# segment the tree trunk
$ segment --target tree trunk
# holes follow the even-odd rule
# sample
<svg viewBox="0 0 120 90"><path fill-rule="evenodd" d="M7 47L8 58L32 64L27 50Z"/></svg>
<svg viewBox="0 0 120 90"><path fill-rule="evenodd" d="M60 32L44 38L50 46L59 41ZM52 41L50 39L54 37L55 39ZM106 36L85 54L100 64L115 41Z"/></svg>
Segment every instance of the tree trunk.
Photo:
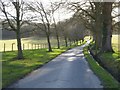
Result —
<svg viewBox="0 0 120 90"><path fill-rule="evenodd" d="M19 3L18 1L16 5L16 9L17 21L17 31L16 29L17 40L18 54L18 59L23 59L23 55L22 51L21 40L20 27L20 19L19 21L20 14L19 10L20 11Z"/></svg>
<svg viewBox="0 0 120 90"><path fill-rule="evenodd" d="M59 37L57 29L56 30L56 36L58 49L60 48L60 44Z"/></svg>
<svg viewBox="0 0 120 90"><path fill-rule="evenodd" d="M21 43L20 31L18 29L16 33L17 41L18 54L17 58L19 59L23 59L23 56Z"/></svg>
<svg viewBox="0 0 120 90"><path fill-rule="evenodd" d="M66 47L68 47L68 43L67 38L68 37L64 36L65 44Z"/></svg>
<svg viewBox="0 0 120 90"><path fill-rule="evenodd" d="M48 21L47 28L46 27L47 31L46 33L48 45L48 51L51 52L52 52L52 49L50 39L50 25Z"/></svg>
<svg viewBox="0 0 120 90"><path fill-rule="evenodd" d="M97 38L95 40L96 48L99 49L102 47L102 37L101 32L96 32L95 38Z"/></svg>
<svg viewBox="0 0 120 90"><path fill-rule="evenodd" d="M95 43L96 47L96 50L100 49L102 46L102 19L101 14L102 10L101 12L101 6L100 2L94 2L95 6L95 39L96 37L95 41L96 45Z"/></svg>
<svg viewBox="0 0 120 90"><path fill-rule="evenodd" d="M57 37L57 44L59 50L60 48L60 43L58 35Z"/></svg>
<svg viewBox="0 0 120 90"><path fill-rule="evenodd" d="M96 41L96 35L93 31L93 41Z"/></svg>
<svg viewBox="0 0 120 90"><path fill-rule="evenodd" d="M71 47L71 40L69 40L70 44Z"/></svg>
<svg viewBox="0 0 120 90"><path fill-rule="evenodd" d="M47 39L48 45L48 51L51 52L52 52L52 50L50 41L50 37L51 36L47 35Z"/></svg>
<svg viewBox="0 0 120 90"><path fill-rule="evenodd" d="M58 49L60 48L60 45L59 36L56 24L54 16L53 19L55 26L56 37Z"/></svg>
<svg viewBox="0 0 120 90"><path fill-rule="evenodd" d="M104 2L103 11L103 32L102 45L102 51L105 52L114 52L112 48L112 42L111 44L112 34L112 18L111 14L112 10L112 6L113 2Z"/></svg>

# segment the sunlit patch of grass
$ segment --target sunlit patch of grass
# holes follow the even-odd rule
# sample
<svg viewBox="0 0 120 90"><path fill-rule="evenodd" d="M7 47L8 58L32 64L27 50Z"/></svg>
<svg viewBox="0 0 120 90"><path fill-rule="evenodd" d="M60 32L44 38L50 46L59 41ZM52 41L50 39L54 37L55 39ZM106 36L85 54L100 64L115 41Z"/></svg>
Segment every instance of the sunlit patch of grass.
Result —
<svg viewBox="0 0 120 90"><path fill-rule="evenodd" d="M75 47L77 46L73 44L72 46L67 47L61 46L61 48L59 49L55 49L54 47L53 52L48 52L48 49L44 48L46 49L41 49L27 50L23 50L24 59L22 60L18 60L16 59L17 53L17 51L11 52L13 51L8 51L4 53L3 52L2 59L2 60L0 60L1 61L2 61L2 85L3 88L8 86L14 82L18 80L37 68L41 67L43 65L51 60L63 52L71 48Z"/></svg>
<svg viewBox="0 0 120 90"><path fill-rule="evenodd" d="M120 58L119 54L120 56L120 53L116 52L118 53L106 52L108 53L103 53L102 56L103 57L108 60L116 60Z"/></svg>
<svg viewBox="0 0 120 90"><path fill-rule="evenodd" d="M86 47L85 46L83 53L84 51L84 54L91 68L94 72L100 79L102 84L104 87L105 88L120 88L119 85L120 87L120 83L119 83L113 78L111 74L110 74L105 70L92 58L88 52L88 48ZM116 59L116 55L112 55L115 57ZM106 56L108 58L112 56Z"/></svg>
<svg viewBox="0 0 120 90"><path fill-rule="evenodd" d="M12 58L15 58L17 55L17 51L11 52L7 52L3 53L2 68L2 87L5 87L9 85L17 80L21 78L35 69L43 65L48 62L54 58L58 55L67 50L67 48L63 48L61 49L53 49L53 52L47 52L47 49L31 50L24 50L23 52L25 59L21 60L16 60Z"/></svg>
<svg viewBox="0 0 120 90"><path fill-rule="evenodd" d="M119 42L120 44L119 38L120 36L118 35L112 35L112 46L115 52L118 52L120 50L120 46L119 48L120 45Z"/></svg>

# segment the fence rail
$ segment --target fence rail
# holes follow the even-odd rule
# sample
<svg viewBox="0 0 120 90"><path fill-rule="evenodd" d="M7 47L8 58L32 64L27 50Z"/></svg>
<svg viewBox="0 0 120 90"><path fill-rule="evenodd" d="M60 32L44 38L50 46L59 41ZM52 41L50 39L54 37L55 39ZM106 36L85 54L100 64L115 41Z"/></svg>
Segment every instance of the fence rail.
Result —
<svg viewBox="0 0 120 90"><path fill-rule="evenodd" d="M22 46L22 50L36 49L48 48L46 47L48 47L47 44L35 44L27 43L23 43ZM1 47L0 52L12 51L17 50L17 44L15 43L9 44L3 43Z"/></svg>
<svg viewBox="0 0 120 90"><path fill-rule="evenodd" d="M22 50L38 49L47 48L48 48L48 47L47 43L39 43L41 44L35 43L23 43L21 44L22 46ZM17 43L13 42L15 43L10 42L12 43L2 43L0 44L1 48L0 46L0 52L13 51L17 50ZM51 43L51 47L53 48L57 47L57 43ZM60 46L65 46L65 42L60 42ZM68 42L68 46L70 46L72 45L70 44L74 42Z"/></svg>

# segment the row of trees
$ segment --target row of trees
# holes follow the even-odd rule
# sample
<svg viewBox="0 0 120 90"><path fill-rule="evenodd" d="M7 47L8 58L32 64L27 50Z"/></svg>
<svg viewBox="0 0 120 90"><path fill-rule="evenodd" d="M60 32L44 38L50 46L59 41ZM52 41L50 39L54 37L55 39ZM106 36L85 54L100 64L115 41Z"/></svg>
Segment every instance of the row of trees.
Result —
<svg viewBox="0 0 120 90"><path fill-rule="evenodd" d="M48 51L52 51L51 45L50 38L52 32L51 29L54 29L55 34L57 42L58 48L60 48L60 37L63 37L65 41L65 45L68 46L68 39L71 43L71 41L78 41L79 39L83 39L83 35L81 34L82 36L81 38L79 34L81 33L80 29L80 28L84 26L82 24L72 23L71 22L75 20L73 19L68 20L61 22L60 20L57 24L54 14L59 8L60 8L63 3L62 2L56 3L50 3L50 7L46 9L42 2L37 2L39 1L33 2L25 2L22 0L11 0L8 2L9 1L0 0L0 10L2 11L3 15L4 18L5 16L5 19L2 24L3 27L1 28L6 29L12 31L14 31L16 34L17 44L18 50L18 54L17 58L19 59L23 59L24 58L23 56L21 44L21 31L23 28L24 27L28 26L32 26L30 32L33 31L41 32L42 30L46 36L48 44ZM10 12L10 10L11 8L13 12ZM68 26L72 25L71 26L71 27ZM74 28L74 32L73 30ZM29 32L28 30L27 32ZM13 13L14 12L16 13ZM37 22L34 22L35 21ZM73 26L75 27L72 27ZM83 32L83 29L82 30Z"/></svg>
<svg viewBox="0 0 120 90"><path fill-rule="evenodd" d="M81 4L80 2L76 2L75 4L75 2L69 3L69 9L73 10L74 11L75 11L74 17L79 18L79 20L83 20L82 21L86 27L88 29L92 32L95 43L94 49L95 47L96 51L96 55L103 52L114 52L112 48L111 40L112 38L112 31L115 25L116 26L118 22L119 24L119 21L115 23L112 22L114 18L118 17L119 15L120 17L120 15L117 11L117 14L114 16L112 16L112 12L117 10L114 10L119 7L120 7L119 3L117 2L90 2L91 1L87 2L84 2L84 4ZM101 52L97 52L98 49ZM85 4L86 3L86 6Z"/></svg>
<svg viewBox="0 0 120 90"><path fill-rule="evenodd" d="M87 29L91 31L92 32L95 43L95 47L96 51L98 50L101 52L109 52L107 51L113 52L112 46L111 44L112 32L113 26L115 27L119 22L114 23L114 26L112 20L120 15L118 14L113 17L112 14L112 10L113 12L116 7L118 8L120 6L119 3L111 2L92 2L88 1L81 4L81 2L56 2L54 3L50 2L50 4L49 8L44 8L47 6L44 6L42 2L37 2L39 1L33 2L25 2L22 0L11 0L8 2L9 1L0 0L0 9L2 12L5 19L2 24L4 30L5 29L15 31L16 35L18 50L18 59L23 59L23 56L21 44L21 29L27 25L29 26L33 26L30 32L32 31L36 31L41 33L41 30L45 34L47 39L48 45L48 51L52 51L50 39L50 37L52 33L51 29L54 29L54 34L55 34L58 47L59 49L60 47L60 37L63 37L65 41L65 45L68 46L68 41L74 41L83 40L83 37L86 35L85 30ZM75 12L72 18L68 19L68 20L56 22L55 16L54 15L56 11L64 5L67 5L67 8ZM13 14L9 12L9 8L10 8L15 12L13 16ZM97 51L96 54L98 54Z"/></svg>

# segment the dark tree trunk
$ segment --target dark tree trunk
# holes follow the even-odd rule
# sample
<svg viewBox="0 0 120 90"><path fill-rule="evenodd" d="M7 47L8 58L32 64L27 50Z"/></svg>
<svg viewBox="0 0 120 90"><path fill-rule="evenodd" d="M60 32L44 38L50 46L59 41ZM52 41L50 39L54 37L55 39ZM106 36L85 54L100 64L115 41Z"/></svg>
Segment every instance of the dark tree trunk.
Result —
<svg viewBox="0 0 120 90"><path fill-rule="evenodd" d="M112 48L112 42L111 44L112 34L112 18L111 14L112 10L112 6L113 2L104 2L103 11L103 32L102 45L102 51L105 52L114 52Z"/></svg>
<svg viewBox="0 0 120 90"><path fill-rule="evenodd" d="M50 24L48 22L47 26L46 30L47 29L46 35L47 37L48 47L48 51L51 52L52 52L52 49L50 39Z"/></svg>
<svg viewBox="0 0 120 90"><path fill-rule="evenodd" d="M59 36L56 24L55 19L53 16L53 20L55 25L55 30L56 34L57 46L59 50L60 46Z"/></svg>
<svg viewBox="0 0 120 90"><path fill-rule="evenodd" d="M96 32L95 39L96 49L100 49L102 46L102 36L101 32Z"/></svg>
<svg viewBox="0 0 120 90"><path fill-rule="evenodd" d="M78 40L76 40L76 45L78 45Z"/></svg>
<svg viewBox="0 0 120 90"><path fill-rule="evenodd" d="M52 50L50 41L50 37L51 36L47 35L47 39L48 45L48 51L51 52L52 52Z"/></svg>
<svg viewBox="0 0 120 90"><path fill-rule="evenodd" d="M97 56L98 52L102 46L101 47L102 43L102 37L101 33L96 32L95 39L96 37L95 42L95 53Z"/></svg>
<svg viewBox="0 0 120 90"><path fill-rule="evenodd" d="M23 56L21 43L20 31L18 29L16 33L17 41L18 54L17 58L19 59L23 59Z"/></svg>
<svg viewBox="0 0 120 90"><path fill-rule="evenodd" d="M60 44L59 37L57 37L57 41L58 49L60 49Z"/></svg>
<svg viewBox="0 0 120 90"><path fill-rule="evenodd" d="M20 27L20 21L19 19L20 15L20 11L19 13L20 9L19 6L19 2L17 2L16 8L17 22L17 28L16 32L17 40L18 54L18 59L23 59L23 55L22 51L21 40Z"/></svg>
<svg viewBox="0 0 120 90"><path fill-rule="evenodd" d="M71 40L69 40L70 44L71 47Z"/></svg>
<svg viewBox="0 0 120 90"><path fill-rule="evenodd" d="M58 50L60 48L60 44L58 32L56 29L56 34L57 44Z"/></svg>
<svg viewBox="0 0 120 90"><path fill-rule="evenodd" d="M102 9L101 11L101 6L100 2L94 2L95 6L95 40L96 50L100 49L102 46L102 28L101 30L102 26L102 19L101 15Z"/></svg>
<svg viewBox="0 0 120 90"><path fill-rule="evenodd" d="M93 33L93 41L96 41L96 35L97 34Z"/></svg>
<svg viewBox="0 0 120 90"><path fill-rule="evenodd" d="M64 36L65 44L66 47L68 47L68 43L67 38L68 37Z"/></svg>

